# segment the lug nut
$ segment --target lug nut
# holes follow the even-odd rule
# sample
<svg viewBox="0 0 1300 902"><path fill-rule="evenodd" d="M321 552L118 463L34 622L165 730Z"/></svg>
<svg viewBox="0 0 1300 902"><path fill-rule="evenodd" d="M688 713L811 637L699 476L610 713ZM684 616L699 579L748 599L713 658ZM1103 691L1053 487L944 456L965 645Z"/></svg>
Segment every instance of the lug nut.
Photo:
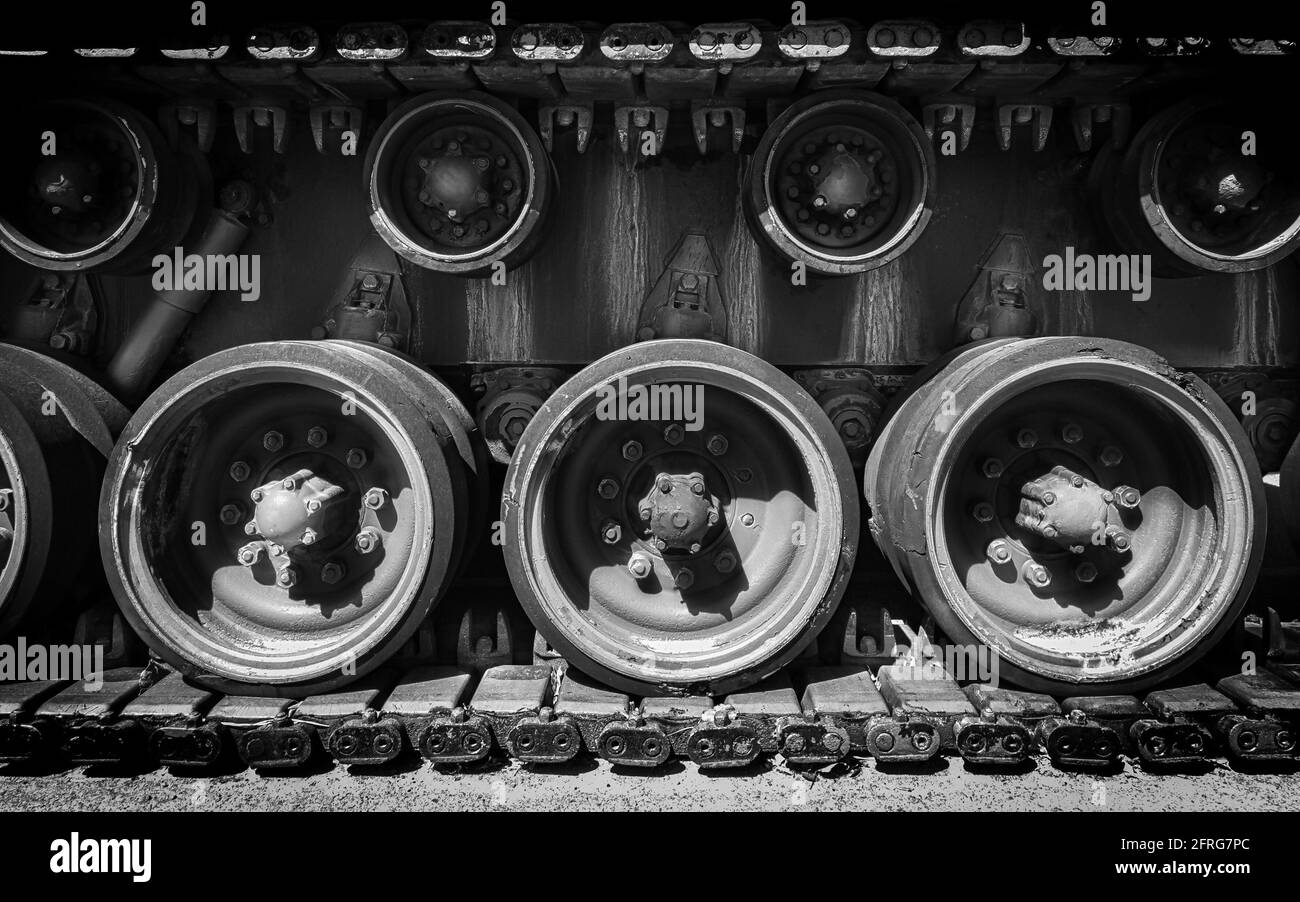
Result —
<svg viewBox="0 0 1300 902"><path fill-rule="evenodd" d="M721 456L727 453L729 446L729 442L727 438L720 434L715 434L709 437L706 447L710 454L717 456Z"/></svg>
<svg viewBox="0 0 1300 902"><path fill-rule="evenodd" d="M377 550L380 546L381 542L381 538L378 532L372 527L365 527L358 531L354 544L357 551L363 554L369 554Z"/></svg>
<svg viewBox="0 0 1300 902"><path fill-rule="evenodd" d="M1082 440L1083 436L1083 432L1082 427L1075 423L1065 423L1061 429L1061 437L1064 442L1068 444L1076 444Z"/></svg>
<svg viewBox="0 0 1300 902"><path fill-rule="evenodd" d="M1129 486L1118 486L1114 491L1115 502L1119 507L1131 510L1137 508L1141 500L1141 496L1137 489Z"/></svg>
<svg viewBox="0 0 1300 902"><path fill-rule="evenodd" d="M667 426L664 430L663 435L664 440L671 445L677 445L684 439L684 429L681 424L673 423Z"/></svg>
<svg viewBox="0 0 1300 902"><path fill-rule="evenodd" d="M693 571L683 566L675 575L675 583L677 588L681 590L687 590L693 585L695 577Z"/></svg>
<svg viewBox="0 0 1300 902"><path fill-rule="evenodd" d="M220 509L220 520L224 525L231 526L237 524L242 517L242 510L238 505L232 504L227 504Z"/></svg>
<svg viewBox="0 0 1300 902"><path fill-rule="evenodd" d="M601 528L601 536L604 543L612 545L618 543L622 536L620 524L612 520L606 520Z"/></svg>
<svg viewBox="0 0 1300 902"><path fill-rule="evenodd" d="M1007 542L1002 539L995 539L986 547L986 557L992 564L1000 565L1009 563L1012 557L1011 550Z"/></svg>
<svg viewBox="0 0 1300 902"><path fill-rule="evenodd" d="M325 428L317 426L310 428L307 434L307 441L310 446L314 448L322 448L328 441L328 433Z"/></svg>
<svg viewBox="0 0 1300 902"><path fill-rule="evenodd" d="M348 449L345 459L345 464L352 469L359 469L365 466L368 460L368 456L364 450L357 448Z"/></svg>
<svg viewBox="0 0 1300 902"><path fill-rule="evenodd" d="M254 503L258 503L262 501L264 497L263 491L259 488L251 490L250 494L250 498Z"/></svg>
<svg viewBox="0 0 1300 902"><path fill-rule="evenodd" d="M296 491L299 487L299 482L297 476L288 476L282 482L282 487L287 491Z"/></svg>
<svg viewBox="0 0 1300 902"><path fill-rule="evenodd" d="M308 528L302 533L301 541L303 545L311 545L316 543L318 539L318 535L315 530Z"/></svg>
<svg viewBox="0 0 1300 902"><path fill-rule="evenodd" d="M1026 428L1021 430L1017 433L1016 440L1017 445L1023 449L1029 449L1035 447L1038 442L1038 435L1034 430Z"/></svg>
<svg viewBox="0 0 1300 902"><path fill-rule="evenodd" d="M277 573L277 585L283 588L292 588L298 584L298 576L297 569L292 566L286 566Z"/></svg>
<svg viewBox="0 0 1300 902"><path fill-rule="evenodd" d="M598 494L602 499L611 500L618 496L619 490L619 485L617 481L609 477L605 477L598 482L597 490Z"/></svg>
<svg viewBox="0 0 1300 902"><path fill-rule="evenodd" d="M647 578L653 570L653 565L649 558L644 554L638 552L632 555L628 562L628 571L634 578L639 580Z"/></svg>
<svg viewBox="0 0 1300 902"><path fill-rule="evenodd" d="M1085 561L1077 565L1074 571L1075 578L1080 582L1085 584L1093 582L1096 578L1098 574L1096 566L1090 562Z"/></svg>
<svg viewBox="0 0 1300 902"><path fill-rule="evenodd" d="M387 491L381 488L376 487L368 490L363 498L363 502L366 507L372 510L378 510L384 507L389 499L389 495Z"/></svg>
<svg viewBox="0 0 1300 902"><path fill-rule="evenodd" d="M995 513L992 504L985 502L979 502L972 506L972 515L979 523L990 523L994 518Z"/></svg>
<svg viewBox="0 0 1300 902"><path fill-rule="evenodd" d="M322 566L320 575L322 582L328 585L332 585L336 584L342 580L346 572L344 567L341 563L334 561L330 561Z"/></svg>
<svg viewBox="0 0 1300 902"><path fill-rule="evenodd" d="M245 524L243 528L245 534L250 536L257 535L259 531L256 522L251 520Z"/></svg>
<svg viewBox="0 0 1300 902"><path fill-rule="evenodd" d="M284 445L284 436L278 431L272 430L265 433L262 440L263 448L268 451L276 452L282 449Z"/></svg>
<svg viewBox="0 0 1300 902"><path fill-rule="evenodd" d="M1046 567L1034 561L1027 561L1022 569L1022 575L1024 579L1031 587L1040 589L1048 587L1051 582L1051 577Z"/></svg>
<svg viewBox="0 0 1300 902"><path fill-rule="evenodd" d="M714 561L715 569L720 573L726 574L732 572L735 568L737 562L736 557L730 550L724 550L718 554Z"/></svg>
<svg viewBox="0 0 1300 902"><path fill-rule="evenodd" d="M248 464L243 461L236 461L231 464L229 471L230 478L234 481L239 482L244 482L251 476L251 470Z"/></svg>
<svg viewBox="0 0 1300 902"><path fill-rule="evenodd" d="M668 476L664 475L657 477L656 486L661 493L666 494L670 493L672 489L672 483Z"/></svg>
<svg viewBox="0 0 1300 902"><path fill-rule="evenodd" d="M622 455L625 460L630 461L634 461L638 460L642 457L643 451L642 445L638 441L631 440L622 445Z"/></svg>
<svg viewBox="0 0 1300 902"><path fill-rule="evenodd" d="M246 567L251 567L257 564L261 558L263 547L260 543L251 543L242 547L238 553L238 559L240 564Z"/></svg>
<svg viewBox="0 0 1300 902"><path fill-rule="evenodd" d="M691 490L694 495L701 496L704 494L704 486L702 482L693 482L691 485Z"/></svg>
<svg viewBox="0 0 1300 902"><path fill-rule="evenodd" d="M998 458L992 457L984 460L981 466L982 471L987 478L998 478L1003 474L1004 470L1003 462Z"/></svg>

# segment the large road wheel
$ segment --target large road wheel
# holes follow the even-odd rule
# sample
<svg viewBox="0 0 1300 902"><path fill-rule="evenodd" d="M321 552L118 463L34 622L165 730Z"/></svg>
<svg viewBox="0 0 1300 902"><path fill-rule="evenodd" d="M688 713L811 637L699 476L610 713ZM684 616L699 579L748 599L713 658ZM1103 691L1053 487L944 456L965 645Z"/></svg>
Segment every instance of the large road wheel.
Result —
<svg viewBox="0 0 1300 902"><path fill-rule="evenodd" d="M1001 675L1025 687L1068 694L1138 691L1168 678L1194 662L1232 627L1254 583L1264 545L1265 506L1258 466L1241 427L1217 395L1196 377L1174 371L1160 357L1138 346L1106 339L1053 337L997 342L964 350L906 399L886 425L868 461L865 479L872 537L953 642L986 645L998 655Z"/></svg>
<svg viewBox="0 0 1300 902"><path fill-rule="evenodd" d="M708 340L666 340L641 343L606 356L561 385L532 419L511 460L502 507L507 565L517 594L538 630L578 669L630 692L719 694L755 682L790 662L829 620L845 587L856 553L860 517L852 466L841 441L817 403L781 371L746 353ZM671 397L693 403L676 407Z"/></svg>

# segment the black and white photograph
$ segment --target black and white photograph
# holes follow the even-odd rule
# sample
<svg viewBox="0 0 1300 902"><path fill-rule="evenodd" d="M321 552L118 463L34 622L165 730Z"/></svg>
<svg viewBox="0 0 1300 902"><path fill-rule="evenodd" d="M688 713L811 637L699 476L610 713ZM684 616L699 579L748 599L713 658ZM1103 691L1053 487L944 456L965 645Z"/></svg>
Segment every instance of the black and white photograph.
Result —
<svg viewBox="0 0 1300 902"><path fill-rule="evenodd" d="M1279 4L897 0L671 4L247 0L51 2L14 10L0 38L5 120L0 188L0 834L0 866L14 881L59 892L248 892L275 873L291 892L335 892L377 862L371 892L393 893L387 869L438 882L457 872L539 893L621 871L625 890L663 891L699 867L701 891L728 891L733 867L773 889L777 873L812 892L864 892L892 874L921 893L1202 890L1224 898L1294 883L1300 773L1300 130L1288 105L1300 83L1300 20Z"/></svg>

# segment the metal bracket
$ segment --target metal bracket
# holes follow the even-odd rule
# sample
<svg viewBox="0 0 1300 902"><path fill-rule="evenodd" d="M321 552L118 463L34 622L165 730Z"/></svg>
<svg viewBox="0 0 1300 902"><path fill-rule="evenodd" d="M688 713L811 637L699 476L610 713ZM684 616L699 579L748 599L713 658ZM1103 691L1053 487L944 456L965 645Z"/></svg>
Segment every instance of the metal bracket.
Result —
<svg viewBox="0 0 1300 902"><path fill-rule="evenodd" d="M460 620L456 648L456 664L464 670L480 672L496 666L513 664L514 655L514 639L508 614L503 607L492 606L490 602L479 601L465 610Z"/></svg>
<svg viewBox="0 0 1300 902"><path fill-rule="evenodd" d="M731 133L731 145L733 153L739 153L743 143L746 124L746 113L743 107L711 100L693 100L691 107L693 136L698 150L702 155L707 153L708 131L709 127L721 129L730 121Z"/></svg>
<svg viewBox="0 0 1300 902"><path fill-rule="evenodd" d="M235 732L236 748L241 759L252 769L282 769L299 767L307 763L313 751L313 734L309 727L292 722L288 717L281 717L273 723Z"/></svg>
<svg viewBox="0 0 1300 902"><path fill-rule="evenodd" d="M780 718L776 727L779 746L786 760L795 765L823 765L833 763L848 753L850 746L849 734L829 718L821 717L811 719L801 716Z"/></svg>
<svg viewBox="0 0 1300 902"><path fill-rule="evenodd" d="M212 766L218 762L226 747L223 728L213 722L159 727L150 734L148 746L151 758L163 767L199 767Z"/></svg>
<svg viewBox="0 0 1300 902"><path fill-rule="evenodd" d="M647 768L659 766L667 761L671 753L671 743L660 728L646 723L643 717L629 715L626 720L609 722L600 732L596 746L600 756L614 764Z"/></svg>
<svg viewBox="0 0 1300 902"><path fill-rule="evenodd" d="M141 665L145 659L144 645L128 625L117 607L110 602L90 607L79 616L74 627L73 642L81 647L98 646L104 651L104 667L112 668Z"/></svg>
<svg viewBox="0 0 1300 902"><path fill-rule="evenodd" d="M1112 766L1118 758L1123 743L1116 731L1089 718L1081 711L1076 710L1067 717L1048 717L1041 722L1037 731L1038 742L1044 748L1055 765L1062 768L1103 769Z"/></svg>
<svg viewBox="0 0 1300 902"><path fill-rule="evenodd" d="M977 717L965 717L958 720L955 725L956 746L965 761L980 765L1017 765L1027 760L1032 744L1032 739L1027 728L1008 717L987 714Z"/></svg>
<svg viewBox="0 0 1300 902"><path fill-rule="evenodd" d="M233 119L237 140L241 151L247 154L252 152L250 125L260 128L270 128L272 132L272 145L275 153L284 154L289 124L288 114L284 107L278 105L253 103L235 106L233 110Z"/></svg>
<svg viewBox="0 0 1300 902"><path fill-rule="evenodd" d="M82 355L90 352L98 322L97 306L88 281L82 273L66 272L46 272L37 278L32 292L24 303L13 305L4 320L4 336L10 340L48 346L52 349Z"/></svg>
<svg viewBox="0 0 1300 902"><path fill-rule="evenodd" d="M1124 102L1104 100L1096 101L1076 101L1071 110L1071 124L1076 143L1082 153L1091 150L1094 129L1097 125L1109 123L1111 131L1111 143L1116 148L1122 148L1127 144L1131 126L1132 115L1131 106Z"/></svg>
<svg viewBox="0 0 1300 902"><path fill-rule="evenodd" d="M1027 291L1035 272L1026 238L1017 233L1004 233L989 247L979 265L979 272L958 305L953 346L992 337L1030 336L1036 333L1039 325L1037 316L1029 309Z"/></svg>
<svg viewBox="0 0 1300 902"><path fill-rule="evenodd" d="M566 127L576 126L576 139L577 149L580 154L586 151L592 132L594 113L594 104L590 102L583 103L569 100L558 103L540 106L538 115L540 136L546 150L551 153L553 146L553 130L555 126Z"/></svg>
<svg viewBox="0 0 1300 902"><path fill-rule="evenodd" d="M876 433L876 426L886 405L886 398L877 390L871 373L863 369L829 368L796 371L794 379L810 393L826 413L840 436L855 466L863 465Z"/></svg>
<svg viewBox="0 0 1300 902"><path fill-rule="evenodd" d="M487 721L476 715L469 715L462 706L452 710L448 716L434 718L416 734L415 744L421 755L436 764L460 764L471 763L485 758L492 749L491 735Z"/></svg>
<svg viewBox="0 0 1300 902"><path fill-rule="evenodd" d="M936 132L953 131L958 137L958 152L965 151L968 147L973 130L976 113L976 108L974 104L961 100L942 97L935 97L923 100L922 115L923 128L928 138L933 142Z"/></svg>
<svg viewBox="0 0 1300 902"><path fill-rule="evenodd" d="M350 263L341 298L326 311L323 323L312 330L312 339L332 338L373 342L401 350L409 348L409 327L411 316L400 268L395 253L376 235L369 235Z"/></svg>
<svg viewBox="0 0 1300 902"><path fill-rule="evenodd" d="M937 726L923 718L898 713L893 716L876 716L869 720L866 735L866 742L869 753L881 764L904 763L921 763L929 761L939 754L942 743Z"/></svg>
<svg viewBox="0 0 1300 902"><path fill-rule="evenodd" d="M569 716L556 717L550 707L540 709L538 717L523 717L511 728L506 738L507 749L513 757L527 763L563 763L573 758L582 746L580 734L576 724Z"/></svg>
<svg viewBox="0 0 1300 902"><path fill-rule="evenodd" d="M998 139L1000 148L1004 151L1010 150L1014 126L1027 124L1031 129L1034 152L1041 152L1046 146L1052 122L1053 110L1052 105L1023 101L1014 101L1000 100L997 105L998 119Z"/></svg>
<svg viewBox="0 0 1300 902"><path fill-rule="evenodd" d="M719 282L720 269L706 235L701 232L690 231L684 234L670 253L663 272L643 300L638 321L637 339L643 341L661 338L701 338L721 342L726 342L727 322L725 303Z"/></svg>
<svg viewBox="0 0 1300 902"><path fill-rule="evenodd" d="M327 104L315 104L309 108L309 120L315 146L318 152L325 153L325 134L327 126L331 131L345 132L350 130L359 140L364 122L364 112L360 107L351 105Z"/></svg>
<svg viewBox="0 0 1300 902"><path fill-rule="evenodd" d="M710 709L704 713L701 724L692 729L686 742L686 754L703 770L744 767L755 761L761 749L758 734L749 726L734 721L734 713L729 706L722 705Z"/></svg>
<svg viewBox="0 0 1300 902"><path fill-rule="evenodd" d="M195 98L176 100L164 104L160 107L159 118L162 131L172 147L178 146L181 127L193 128L196 142L199 149L205 153L211 150L215 134L215 124L216 106L215 101Z"/></svg>
<svg viewBox="0 0 1300 902"><path fill-rule="evenodd" d="M642 156L642 141L637 141L634 147L630 140L632 132L636 130L639 135L647 129L653 128L655 139L653 152L645 156L656 156L662 153L666 139L669 113L667 107L646 105L630 105L616 107L614 113L614 124L620 148L625 154L632 153L636 156Z"/></svg>
<svg viewBox="0 0 1300 902"><path fill-rule="evenodd" d="M545 367L504 367L472 376L470 385L472 390L484 393L476 408L476 421L493 459L500 463L508 464L514 449L531 419L540 407L566 378L564 371Z"/></svg>
<svg viewBox="0 0 1300 902"><path fill-rule="evenodd" d="M402 751L403 745L401 727L396 718L380 718L377 711L367 710L362 717L349 719L329 730L324 739L323 745L340 764L376 766L389 763Z"/></svg>

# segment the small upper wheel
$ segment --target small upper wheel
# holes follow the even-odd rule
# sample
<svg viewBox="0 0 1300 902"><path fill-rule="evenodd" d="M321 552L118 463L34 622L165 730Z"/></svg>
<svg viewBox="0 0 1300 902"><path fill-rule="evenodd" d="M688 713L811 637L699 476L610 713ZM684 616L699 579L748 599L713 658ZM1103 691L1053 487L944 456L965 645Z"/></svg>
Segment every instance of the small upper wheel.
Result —
<svg viewBox="0 0 1300 902"><path fill-rule="evenodd" d="M492 96L478 94L452 95L421 95L398 107L381 125L368 151L365 168L369 217L378 234L399 254L422 267L451 274L476 275L488 271L496 261L512 268L525 260L540 244L553 196L551 164L536 134L517 112Z"/></svg>

